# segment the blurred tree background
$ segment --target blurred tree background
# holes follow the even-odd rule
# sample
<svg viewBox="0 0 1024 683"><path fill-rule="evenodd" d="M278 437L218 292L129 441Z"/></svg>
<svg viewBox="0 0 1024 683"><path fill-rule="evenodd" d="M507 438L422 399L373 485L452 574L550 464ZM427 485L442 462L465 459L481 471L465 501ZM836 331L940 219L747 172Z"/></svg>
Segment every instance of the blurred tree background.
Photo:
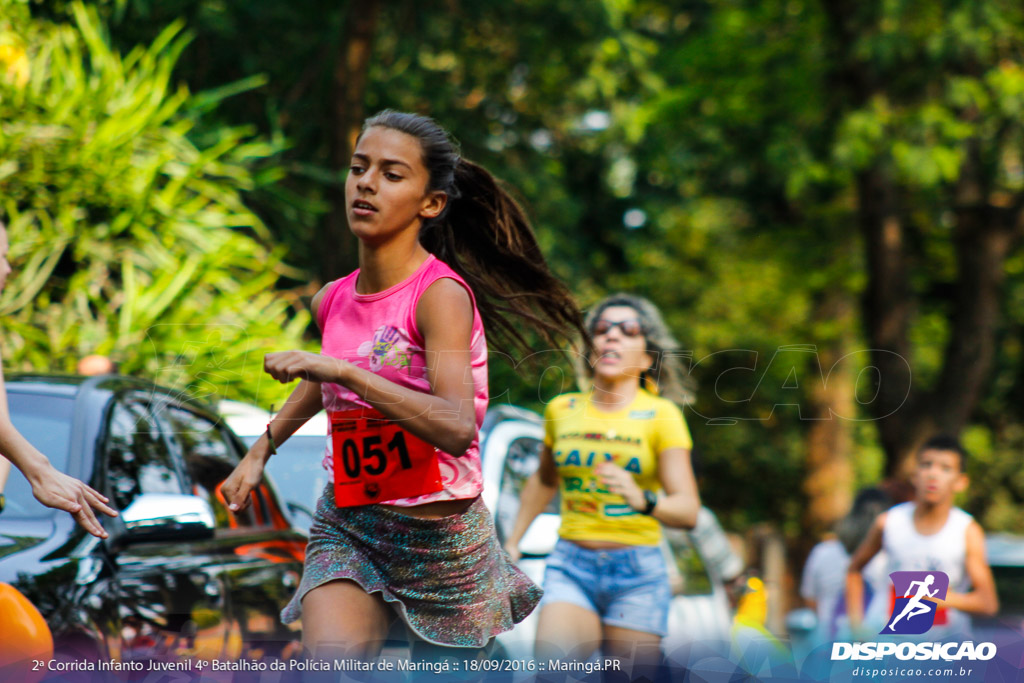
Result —
<svg viewBox="0 0 1024 683"><path fill-rule="evenodd" d="M659 303L683 345L700 389L686 413L697 444L702 498L733 529L770 521L782 529L796 558L846 511L855 488L888 479L898 491L914 448L937 429L961 434L972 453L972 484L962 503L990 530L1024 531L1024 476L1019 453L1024 444L1024 258L1018 245L1024 225L1024 7L1008 0L889 1L505 0L485 4L451 0L280 3L266 0L96 0L90 3L0 1L0 211L9 225L17 279L0 300L5 319L4 358L9 367L68 370L84 352L109 352L126 371L154 375L173 366L185 385L268 403L279 395L258 377L263 351L317 343L303 307L319 286L356 266L340 195L353 139L364 116L387 106L429 114L453 131L466 152L515 188L533 218L548 259L586 306L612 290L633 290ZM517 372L502 358L492 362L492 396L534 408L572 381L556 353L537 349L557 372ZM206 358L195 360L160 323L209 325L219 337L189 335Z"/></svg>
<svg viewBox="0 0 1024 683"><path fill-rule="evenodd" d="M263 351L285 344L302 345L309 317L294 297L273 290L287 268L268 228L245 203L242 195L281 176L268 162L279 150L275 144L254 137L251 128L224 125L203 131L195 122L220 99L216 93L194 96L174 83L174 65L185 44L180 21L162 29L150 46L119 53L111 48L96 10L80 4L72 5L68 25L31 20L22 5L7 4L0 45L6 45L6 77L0 86L0 207L10 235L10 259L18 268L0 300L5 327L3 356L12 368L73 372L77 360L88 353L104 353L119 362L122 372L147 376L211 400L224 393L254 399L284 394L267 380L260 386Z"/></svg>

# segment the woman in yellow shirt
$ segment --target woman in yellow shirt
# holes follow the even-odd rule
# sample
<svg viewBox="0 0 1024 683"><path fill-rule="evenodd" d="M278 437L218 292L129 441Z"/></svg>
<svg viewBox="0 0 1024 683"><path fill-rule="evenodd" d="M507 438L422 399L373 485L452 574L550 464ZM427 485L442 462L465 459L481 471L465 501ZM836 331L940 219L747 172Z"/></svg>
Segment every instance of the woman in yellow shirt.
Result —
<svg viewBox="0 0 1024 683"><path fill-rule="evenodd" d="M561 492L561 522L558 545L548 559L534 655L541 660L566 656L585 660L599 647L606 656L632 656L655 661L666 631L671 594L665 562L660 549L661 526L693 528L701 505L690 461L691 439L679 408L664 396L684 400L683 372L673 352L677 347L655 306L644 298L619 293L600 302L589 314L585 324L593 340L593 352L579 370L584 391L559 395L547 406L545 439L539 468L525 484L516 521L505 548L515 560L519 557L518 544L536 516Z"/></svg>

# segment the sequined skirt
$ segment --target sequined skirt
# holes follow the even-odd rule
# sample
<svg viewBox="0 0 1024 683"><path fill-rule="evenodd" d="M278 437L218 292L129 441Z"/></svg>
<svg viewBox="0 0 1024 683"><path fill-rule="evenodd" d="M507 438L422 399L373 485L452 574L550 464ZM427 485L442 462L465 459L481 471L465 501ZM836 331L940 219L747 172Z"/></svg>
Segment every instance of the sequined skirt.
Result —
<svg viewBox="0 0 1024 683"><path fill-rule="evenodd" d="M370 593L380 593L418 637L435 644L462 647L482 647L497 634L511 629L535 608L543 592L513 564L499 544L490 513L479 497L462 513L437 519L420 519L376 505L338 509L334 504L332 487L328 486L319 500L310 532L303 575L299 588L280 616L286 624L301 619L301 600L310 590L336 579L351 579Z"/></svg>

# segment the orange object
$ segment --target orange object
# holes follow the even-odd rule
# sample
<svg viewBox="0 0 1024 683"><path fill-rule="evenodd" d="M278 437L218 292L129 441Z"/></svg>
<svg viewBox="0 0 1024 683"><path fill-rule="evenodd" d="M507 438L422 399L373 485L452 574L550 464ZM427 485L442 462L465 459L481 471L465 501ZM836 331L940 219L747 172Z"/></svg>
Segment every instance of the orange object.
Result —
<svg viewBox="0 0 1024 683"><path fill-rule="evenodd" d="M948 624L949 617L947 608L943 606L940 606L936 608L933 626L939 626ZM895 591L895 587L891 585L890 590L889 615L890 614L889 620L891 620L894 612L897 597ZM913 597L910 595L905 595L904 598L908 598Z"/></svg>
<svg viewBox="0 0 1024 683"><path fill-rule="evenodd" d="M8 680L14 680L16 672L18 680L28 683L38 680L46 673L45 663L53 657L53 640L51 632L45 620L36 607L22 594L11 585L0 582L0 670ZM45 666L37 666L35 662L43 662Z"/></svg>
<svg viewBox="0 0 1024 683"><path fill-rule="evenodd" d="M304 563L306 542L279 540L265 541L237 546L234 551L239 557L251 557L263 559L275 563Z"/></svg>

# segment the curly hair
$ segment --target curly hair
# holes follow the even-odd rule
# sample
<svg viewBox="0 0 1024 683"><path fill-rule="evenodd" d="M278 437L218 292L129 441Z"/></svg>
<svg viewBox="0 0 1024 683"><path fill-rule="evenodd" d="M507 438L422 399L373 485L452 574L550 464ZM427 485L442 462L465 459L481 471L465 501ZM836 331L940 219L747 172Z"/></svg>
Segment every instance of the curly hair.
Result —
<svg viewBox="0 0 1024 683"><path fill-rule="evenodd" d="M641 374L641 386L647 390L681 404L691 403L694 399L696 385L682 361L680 345L667 326L657 306L647 299L639 296L625 293L615 293L599 301L585 316L584 326L589 336L593 336L594 326L604 310L614 306L625 306L634 309L642 325L647 351L654 360L651 366ZM594 370L589 357L576 356L576 367L577 381L583 391L589 389Z"/></svg>

